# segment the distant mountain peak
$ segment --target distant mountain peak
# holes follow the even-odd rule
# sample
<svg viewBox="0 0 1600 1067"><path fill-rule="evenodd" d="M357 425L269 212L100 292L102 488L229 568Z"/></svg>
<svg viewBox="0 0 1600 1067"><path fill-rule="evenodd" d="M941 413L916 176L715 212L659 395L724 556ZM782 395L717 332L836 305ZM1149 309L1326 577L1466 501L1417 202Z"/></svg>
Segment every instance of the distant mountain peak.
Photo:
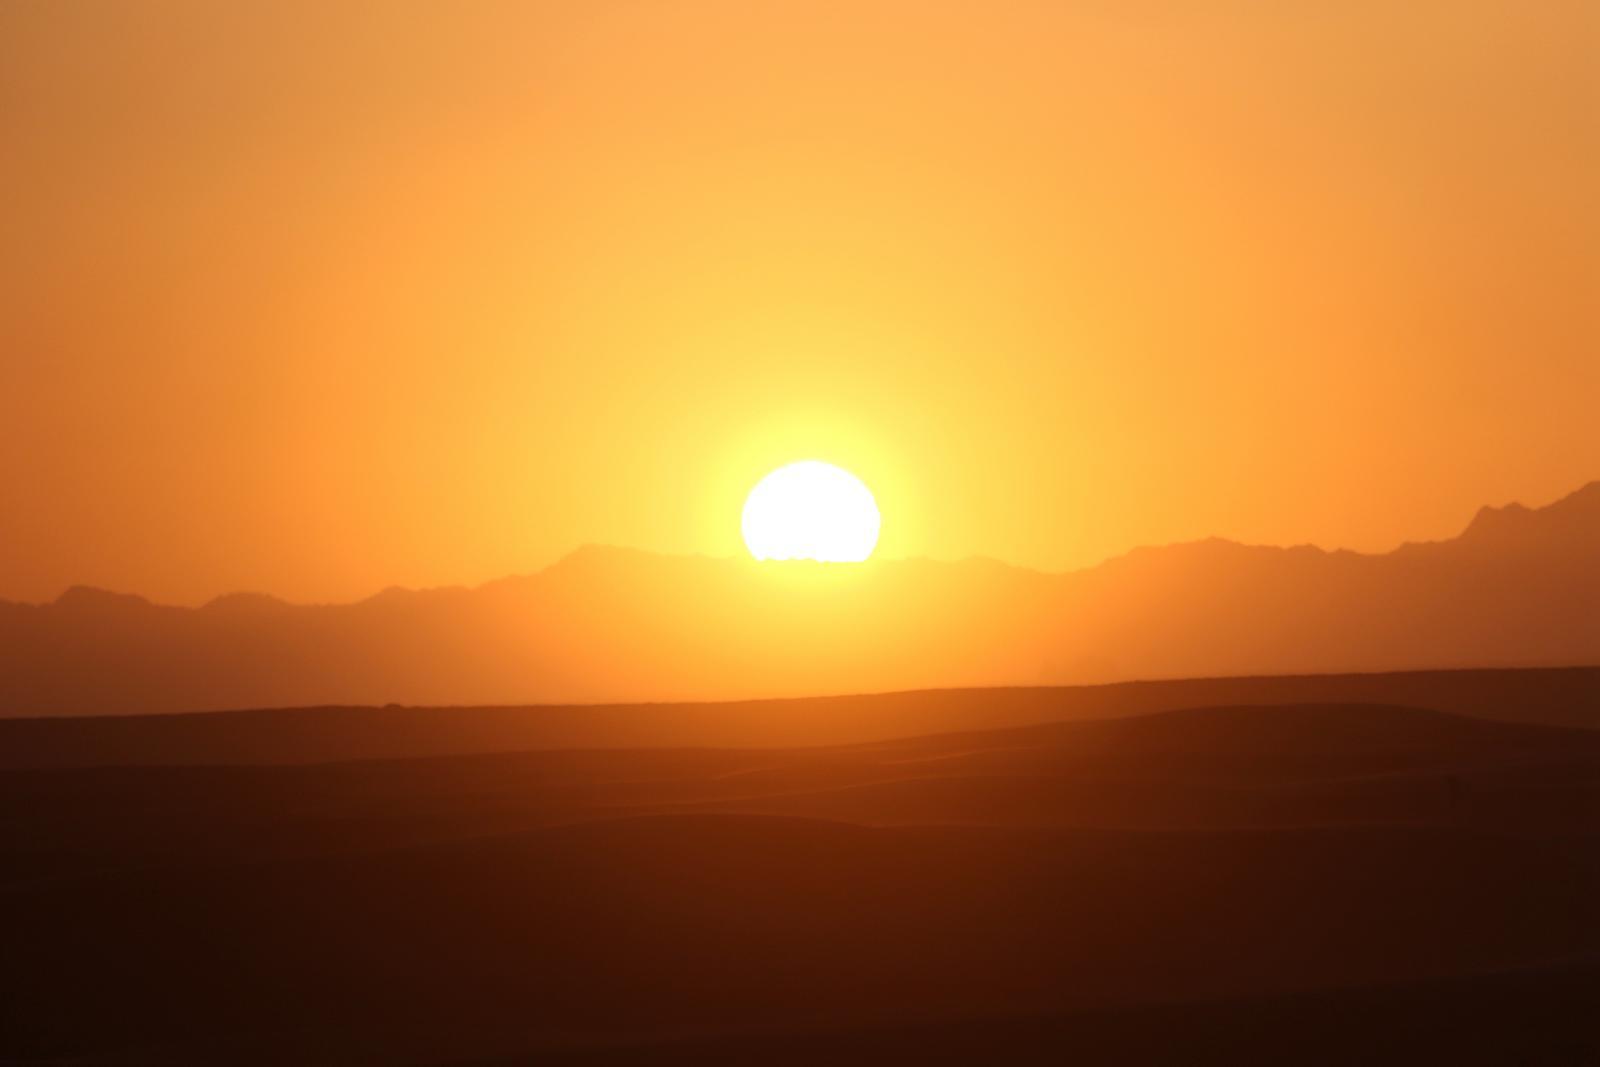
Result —
<svg viewBox="0 0 1600 1067"><path fill-rule="evenodd" d="M220 595L203 605L201 610L214 613L238 615L285 610L292 607L288 602L268 594L249 592L237 592Z"/></svg>
<svg viewBox="0 0 1600 1067"><path fill-rule="evenodd" d="M1516 501L1499 507L1487 506L1480 508L1460 536L1460 540L1469 542L1517 536L1536 527L1590 533L1600 543L1600 481L1593 481L1544 507L1530 508Z"/></svg>
<svg viewBox="0 0 1600 1067"><path fill-rule="evenodd" d="M1481 506L1463 532L1462 536L1478 536L1503 528L1506 524L1520 521L1523 516L1533 514L1532 510L1516 501L1502 506Z"/></svg>
<svg viewBox="0 0 1600 1067"><path fill-rule="evenodd" d="M120 608L148 607L151 603L143 597L135 594L115 592L98 587L83 585L74 585L63 592L54 602L54 606L68 610L102 610Z"/></svg>

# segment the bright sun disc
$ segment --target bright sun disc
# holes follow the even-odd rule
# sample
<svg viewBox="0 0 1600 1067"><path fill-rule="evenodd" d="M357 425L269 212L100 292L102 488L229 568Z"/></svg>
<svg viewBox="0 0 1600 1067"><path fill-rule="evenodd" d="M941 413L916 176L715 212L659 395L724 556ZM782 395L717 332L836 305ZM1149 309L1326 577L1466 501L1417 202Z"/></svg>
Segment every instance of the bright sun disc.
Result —
<svg viewBox="0 0 1600 1067"><path fill-rule="evenodd" d="M872 493L857 477L838 467L820 461L808 460L790 464L771 472L752 489L743 507L742 534L749 551L758 560L808 559L824 562L862 562L872 554L879 536L881 517Z"/></svg>

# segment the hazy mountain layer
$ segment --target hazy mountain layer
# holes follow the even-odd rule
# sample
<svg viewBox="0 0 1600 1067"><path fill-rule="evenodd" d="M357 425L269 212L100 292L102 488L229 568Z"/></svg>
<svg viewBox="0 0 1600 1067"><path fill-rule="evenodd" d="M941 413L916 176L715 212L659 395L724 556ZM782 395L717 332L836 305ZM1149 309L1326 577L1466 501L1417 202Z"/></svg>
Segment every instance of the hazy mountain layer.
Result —
<svg viewBox="0 0 1600 1067"><path fill-rule="evenodd" d="M1138 550L1085 571L1048 575L992 562L881 561L864 565L760 564L589 547L532 576L504 579L475 589L391 590L349 605L296 606L257 595L230 595L197 609L157 606L136 597L77 587L47 606L0 603L0 714L121 713L321 704L477 704L722 699L989 685L1053 685L1144 678L1600 663L1600 486L1598 481L1543 509L1486 508L1453 540L1404 546L1384 555L1248 546L1217 540Z"/></svg>

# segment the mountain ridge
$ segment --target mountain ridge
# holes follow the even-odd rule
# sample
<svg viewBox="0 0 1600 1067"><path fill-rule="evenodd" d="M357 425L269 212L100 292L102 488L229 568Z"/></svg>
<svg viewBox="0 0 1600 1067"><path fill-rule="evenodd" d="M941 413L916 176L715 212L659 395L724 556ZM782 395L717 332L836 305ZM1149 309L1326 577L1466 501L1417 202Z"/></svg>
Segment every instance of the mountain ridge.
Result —
<svg viewBox="0 0 1600 1067"><path fill-rule="evenodd" d="M350 604L297 605L260 594L229 594L196 608L154 604L141 597L78 586L43 606L0 602L0 715L122 713L327 704L520 704L739 699L915 689L1099 683L1126 679L1356 672L1488 666L1555 666L1600 663L1600 482L1591 483L1543 508L1482 508L1457 539L1405 544L1388 553L1246 545L1218 538L1137 549L1082 570L1050 574L995 561L879 560L860 567L663 555L615 546L584 546L537 572L465 586L386 590Z"/></svg>
<svg viewBox="0 0 1600 1067"><path fill-rule="evenodd" d="M1483 529L1504 525L1507 516L1517 520L1542 513L1576 511L1578 504L1591 509L1600 520L1600 479L1596 479L1539 508L1513 501L1503 505L1482 505L1456 536L1438 540L1406 541L1387 551L1366 551L1344 547L1327 548L1308 542L1286 545L1258 544L1215 535L1160 545L1139 545L1086 566L1064 570L1045 570L976 553L953 561L917 556L873 561L874 566L901 564L952 567L980 565L1045 577L1070 577L1094 571L1128 557L1203 546L1379 559L1414 547L1446 544L1480 534ZM348 601L291 601L269 593L247 590L223 592L194 607L157 602L139 594L88 584L74 584L50 601L25 601L0 598L0 607L48 607L93 596L128 598L153 606L198 610L250 601L262 606L317 607L353 606L405 594L471 592L534 579L589 557L625 557L746 564L750 562L739 556L718 557L697 553L667 553L606 542L584 542L542 568L534 571L505 575L476 584L453 583L436 586L388 586L371 594ZM811 561L789 561L794 565L809 566Z"/></svg>

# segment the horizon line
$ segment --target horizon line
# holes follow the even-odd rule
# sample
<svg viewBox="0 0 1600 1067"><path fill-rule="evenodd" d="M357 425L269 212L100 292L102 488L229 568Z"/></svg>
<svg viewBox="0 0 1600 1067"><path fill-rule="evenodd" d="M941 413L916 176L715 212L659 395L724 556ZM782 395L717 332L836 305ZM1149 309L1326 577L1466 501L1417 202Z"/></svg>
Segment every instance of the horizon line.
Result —
<svg viewBox="0 0 1600 1067"><path fill-rule="evenodd" d="M71 583L53 598L41 601L15 600L0 596L0 604L42 608L54 605L76 592L136 600L153 607L197 611L235 598L257 598L297 608L358 606L388 595L478 591L498 583L535 579L583 553L596 550L675 559L778 568L787 567L869 568L877 564L933 564L945 566L988 564L1049 578L1085 573L1137 553L1217 543L1241 548L1286 551L1309 549L1324 555L1347 555L1376 558L1392 555L1408 547L1443 544L1461 539L1485 514L1522 511L1531 513L1550 509L1600 485L1600 477L1588 481L1542 505L1530 506L1514 500L1500 505L1481 505L1470 520L1452 536L1429 540L1405 540L1388 549L1376 551L1340 547L1330 548L1311 542L1268 544L1237 541L1219 534L1156 545L1141 544L1082 566L1059 570L1049 570L977 553L957 558L925 556L873 556L864 561L843 563L811 560L757 560L743 552L725 556L698 552L675 552L600 541L579 543L540 568L492 577L479 582L413 586L392 584L351 600L290 600L276 594L252 589L227 590L197 602L179 603L153 600L143 594L84 583Z"/></svg>

